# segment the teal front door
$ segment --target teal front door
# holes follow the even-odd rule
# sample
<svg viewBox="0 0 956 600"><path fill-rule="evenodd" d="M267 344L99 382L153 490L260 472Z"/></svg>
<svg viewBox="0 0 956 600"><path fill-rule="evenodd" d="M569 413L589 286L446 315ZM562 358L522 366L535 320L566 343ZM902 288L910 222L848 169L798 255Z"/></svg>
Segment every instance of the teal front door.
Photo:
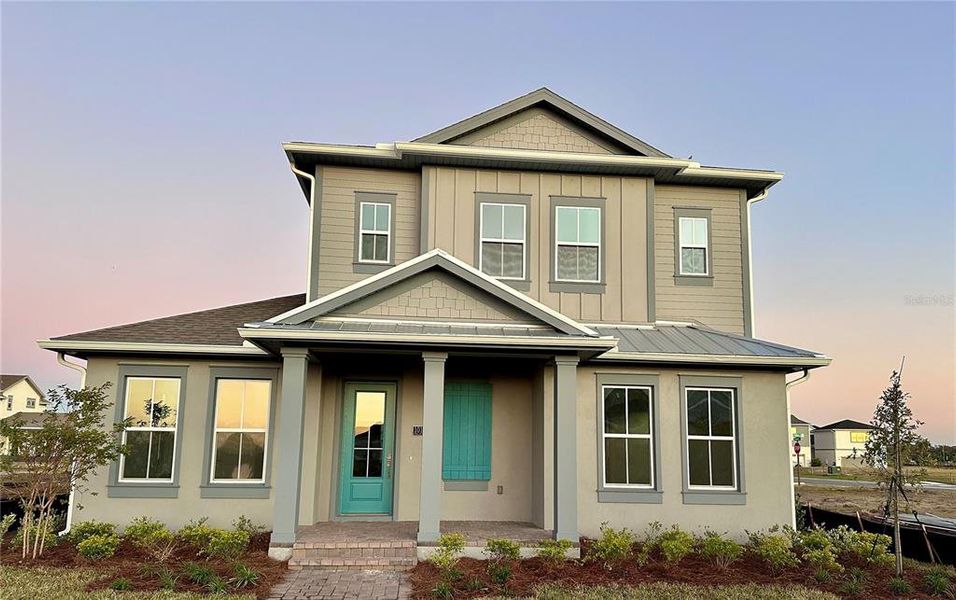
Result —
<svg viewBox="0 0 956 600"><path fill-rule="evenodd" d="M396 388L394 384L353 382L345 384L340 456L339 512L344 515L364 514L387 515L392 513L393 479L393 450Z"/></svg>

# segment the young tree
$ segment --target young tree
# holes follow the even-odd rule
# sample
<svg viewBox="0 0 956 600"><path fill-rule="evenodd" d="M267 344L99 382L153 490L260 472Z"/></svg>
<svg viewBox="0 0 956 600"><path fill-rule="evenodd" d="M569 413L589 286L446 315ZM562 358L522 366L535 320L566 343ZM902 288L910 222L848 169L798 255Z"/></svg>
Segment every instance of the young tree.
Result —
<svg viewBox="0 0 956 600"><path fill-rule="evenodd" d="M117 434L125 428L123 423L105 427L105 411L112 405L105 392L111 384L107 383L97 387L87 387L77 390L62 386L48 392L49 408L43 415L39 428L25 429L23 419L19 415L0 421L0 439L7 449L0 457L0 474L4 491L19 500L24 514L21 524L23 535L22 558L41 556L54 520L53 507L56 498L69 493L71 489L83 491L85 482L94 470L115 460L122 451Z"/></svg>
<svg viewBox="0 0 956 600"><path fill-rule="evenodd" d="M888 509L892 511L894 526L894 543L896 555L896 575L902 574L902 556L900 538L899 509L899 499L907 485L918 485L925 474L923 470L904 471L903 466L914 460L925 440L916 431L923 423L915 419L907 403L911 395L903 391L899 372L894 371L890 379L890 385L883 392L870 423L873 428L865 445L865 459L876 471L878 482L887 487Z"/></svg>

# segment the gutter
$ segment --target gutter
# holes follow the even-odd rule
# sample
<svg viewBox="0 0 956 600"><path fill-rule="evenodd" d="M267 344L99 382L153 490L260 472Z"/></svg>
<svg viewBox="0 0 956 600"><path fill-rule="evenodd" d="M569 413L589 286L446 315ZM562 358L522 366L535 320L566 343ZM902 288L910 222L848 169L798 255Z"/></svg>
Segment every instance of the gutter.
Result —
<svg viewBox="0 0 956 600"><path fill-rule="evenodd" d="M75 501L75 480L72 472L71 474L71 482L64 530L57 534L62 536L67 534L71 531ZM86 385L87 369L81 365L67 361L63 352L57 352L57 362L66 367L78 371L81 377L80 382L80 389L84 388Z"/></svg>
<svg viewBox="0 0 956 600"><path fill-rule="evenodd" d="M788 425L787 430L789 433L791 425L790 422L791 410L790 389L807 381L810 377L810 370L805 368L801 376L793 380L786 382L785 387L787 418ZM790 487L791 492L790 497L790 504L791 526L795 531L797 527L796 520L796 502L794 488L794 470L791 465L789 469ZM790 462L788 454L788 463Z"/></svg>
<svg viewBox="0 0 956 600"><path fill-rule="evenodd" d="M768 190L767 189L746 201L747 241L747 249L748 279L749 305L750 337L757 337L756 330L754 307L754 291L753 274L754 268L752 256L752 243L751 220L750 210L752 205L766 198L768 194ZM809 377L809 373L805 376Z"/></svg>

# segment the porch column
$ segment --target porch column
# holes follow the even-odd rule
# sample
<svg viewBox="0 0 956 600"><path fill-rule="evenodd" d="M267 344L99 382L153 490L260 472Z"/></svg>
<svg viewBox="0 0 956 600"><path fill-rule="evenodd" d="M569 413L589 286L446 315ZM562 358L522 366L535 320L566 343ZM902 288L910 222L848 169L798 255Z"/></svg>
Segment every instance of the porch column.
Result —
<svg viewBox="0 0 956 600"><path fill-rule="evenodd" d="M576 391L577 379L576 370L579 360L577 356L555 356L555 409L554 413L555 431L554 439L555 455L554 464L555 468L554 487L555 512L554 517L556 539L566 539L578 543L577 498L576 414Z"/></svg>
<svg viewBox="0 0 956 600"><path fill-rule="evenodd" d="M291 557L292 546L295 541L298 518L301 476L304 413L309 352L303 348L282 348L281 353L283 359L279 416L275 438L276 442L274 468L274 500L273 531L271 536L269 556L281 560Z"/></svg>
<svg viewBox="0 0 956 600"><path fill-rule="evenodd" d="M417 538L419 542L437 542L440 532L442 480L441 474L442 462L444 389L444 371L448 353L434 352L426 352L422 353L424 363L423 428L421 463L420 503L419 526Z"/></svg>

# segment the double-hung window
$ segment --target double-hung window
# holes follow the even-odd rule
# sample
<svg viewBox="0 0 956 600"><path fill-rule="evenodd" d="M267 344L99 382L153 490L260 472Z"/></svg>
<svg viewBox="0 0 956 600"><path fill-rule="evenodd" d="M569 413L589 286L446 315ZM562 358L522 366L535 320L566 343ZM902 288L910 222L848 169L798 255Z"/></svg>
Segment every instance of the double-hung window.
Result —
<svg viewBox="0 0 956 600"><path fill-rule="evenodd" d="M7 411L11 411L13 407L13 400L14 400L13 396L7 396L6 399L6 407Z"/></svg>
<svg viewBox="0 0 956 600"><path fill-rule="evenodd" d="M568 282L599 282L601 278L600 268L601 236L601 208L577 206L557 206L555 210L555 275L557 281Z"/></svg>
<svg viewBox="0 0 956 600"><path fill-rule="evenodd" d="M654 487L653 433L652 429L653 417L652 387L647 386L627 386L605 385L602 389L602 406L603 424L602 433L604 450L603 479L605 487Z"/></svg>
<svg viewBox="0 0 956 600"><path fill-rule="evenodd" d="M851 443L866 443L869 437L869 434L865 432L851 432L850 436L851 438Z"/></svg>
<svg viewBox="0 0 956 600"><path fill-rule="evenodd" d="M391 260L391 216L392 205L388 203L366 202L359 202L360 208L359 249L359 262L388 264Z"/></svg>
<svg viewBox="0 0 956 600"><path fill-rule="evenodd" d="M685 391L687 430L688 481L690 488L737 489L737 444L735 390L730 388L687 387Z"/></svg>
<svg viewBox="0 0 956 600"><path fill-rule="evenodd" d="M30 409L35 408L36 404L36 399L32 398L28 398L26 401L26 408Z"/></svg>
<svg viewBox="0 0 956 600"><path fill-rule="evenodd" d="M504 279L526 279L526 230L526 206L522 204L482 203L480 209L480 246L479 267L482 272L492 276Z"/></svg>
<svg viewBox="0 0 956 600"><path fill-rule="evenodd" d="M264 482L270 409L271 380L216 379L216 388L211 481L215 483L260 483Z"/></svg>
<svg viewBox="0 0 956 600"><path fill-rule="evenodd" d="M679 275L709 275L709 255L708 219L704 217L681 217L679 219Z"/></svg>
<svg viewBox="0 0 956 600"><path fill-rule="evenodd" d="M175 378L126 377L126 396L124 400L124 416L128 424L123 434L123 440L126 450L120 461L120 481L173 481L173 469L180 398L181 379Z"/></svg>

